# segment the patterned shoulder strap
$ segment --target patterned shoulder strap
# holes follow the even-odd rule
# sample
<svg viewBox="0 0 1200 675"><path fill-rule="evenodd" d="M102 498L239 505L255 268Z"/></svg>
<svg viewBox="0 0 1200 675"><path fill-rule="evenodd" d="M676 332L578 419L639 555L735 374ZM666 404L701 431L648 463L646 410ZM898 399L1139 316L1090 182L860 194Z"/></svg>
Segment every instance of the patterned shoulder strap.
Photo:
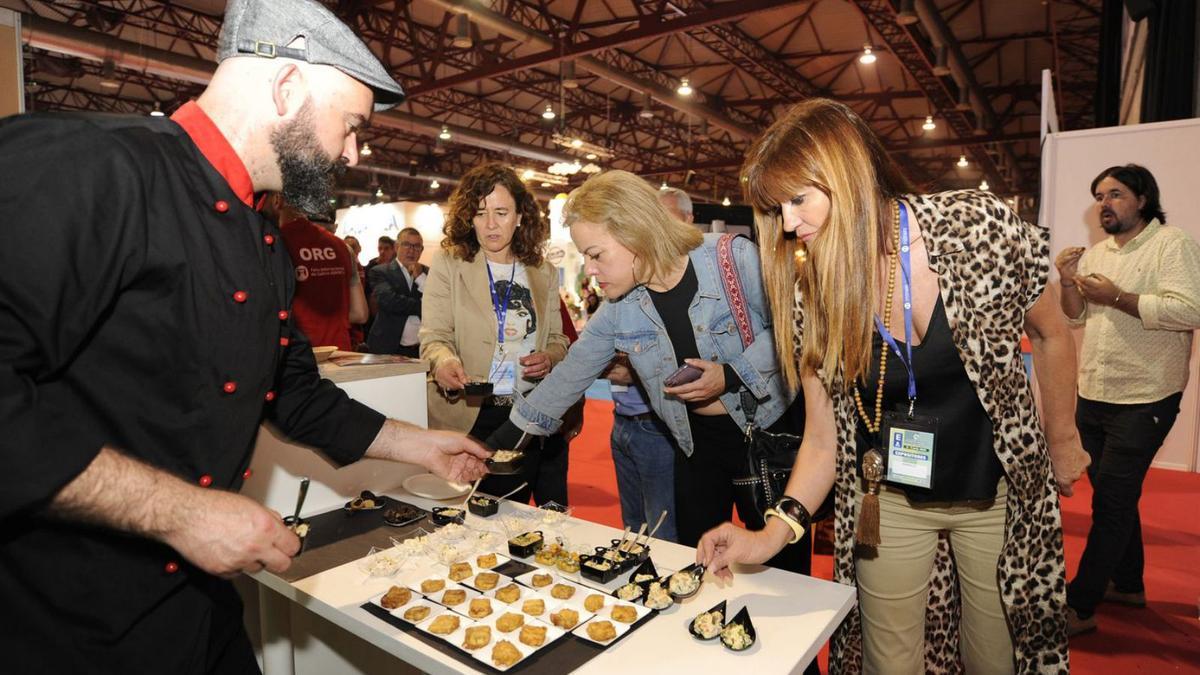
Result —
<svg viewBox="0 0 1200 675"><path fill-rule="evenodd" d="M720 274L730 308L738 329L744 349L748 347L755 341L751 323L733 254L733 241L737 235L730 233L725 233L720 237L717 247Z"/></svg>

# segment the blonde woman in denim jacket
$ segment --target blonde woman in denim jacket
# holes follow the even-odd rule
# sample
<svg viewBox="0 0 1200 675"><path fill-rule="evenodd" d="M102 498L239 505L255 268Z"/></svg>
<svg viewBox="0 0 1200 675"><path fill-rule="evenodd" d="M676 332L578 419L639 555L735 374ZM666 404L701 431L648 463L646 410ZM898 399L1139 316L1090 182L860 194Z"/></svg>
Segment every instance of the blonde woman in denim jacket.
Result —
<svg viewBox="0 0 1200 675"><path fill-rule="evenodd" d="M626 353L646 392L649 405L668 427L679 447L675 465L676 517L680 543L694 546L705 531L730 517L735 502L731 480L745 463L744 431L748 422L739 393L744 387L757 402L753 423L762 428L795 429L789 410L795 394L786 388L780 373L761 277L757 246L738 237L731 246L754 337L753 345L744 349L720 275L717 253L718 235L703 235L693 226L674 219L658 201L656 190L642 179L625 171L611 171L595 176L573 192L564 207L563 218L585 262L585 272L595 278L607 297L566 357L532 393L518 398L509 422L487 440L492 447L512 447L523 432L543 436L557 430L562 415L608 367L617 351ZM809 556L800 545L772 562L778 566L807 572ZM665 386L664 379L685 363L701 370L700 379L675 387ZM755 519L752 509L738 509L741 519Z"/></svg>

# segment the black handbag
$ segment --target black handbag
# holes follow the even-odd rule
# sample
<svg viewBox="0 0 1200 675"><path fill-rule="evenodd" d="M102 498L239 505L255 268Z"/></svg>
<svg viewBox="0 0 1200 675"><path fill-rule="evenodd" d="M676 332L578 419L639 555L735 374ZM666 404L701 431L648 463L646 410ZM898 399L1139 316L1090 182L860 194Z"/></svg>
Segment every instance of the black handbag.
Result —
<svg viewBox="0 0 1200 675"><path fill-rule="evenodd" d="M765 511L773 507L784 492L797 456L802 437L797 434L780 431L767 431L756 426L754 419L758 403L744 386L740 393L742 408L747 420L745 439L745 460L742 470L732 481L737 505L752 508L759 523L765 523ZM725 234L718 243L718 260L727 299L745 349L755 341L732 252L733 235ZM813 518L813 522L827 516L832 510L832 489L829 496ZM751 514L740 514L744 521L752 520Z"/></svg>

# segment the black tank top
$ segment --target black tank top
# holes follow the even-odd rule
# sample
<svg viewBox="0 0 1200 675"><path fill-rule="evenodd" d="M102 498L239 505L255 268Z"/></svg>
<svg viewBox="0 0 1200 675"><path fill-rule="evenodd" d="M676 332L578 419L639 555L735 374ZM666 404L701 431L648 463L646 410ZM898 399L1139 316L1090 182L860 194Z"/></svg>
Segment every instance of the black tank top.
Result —
<svg viewBox="0 0 1200 675"><path fill-rule="evenodd" d="M933 502L983 500L995 497L997 484L1004 471L994 451L992 423L983 407L959 357L939 294L938 300L923 341L912 349L917 385L916 413L939 418L933 473L933 489L899 486L912 502ZM907 370L893 349L889 349L884 390L884 410L907 411ZM873 340L871 377L859 391L868 414L873 414L882 339L876 330ZM859 418L857 428L857 441L859 460L867 449L879 445L877 434L870 434ZM905 348L902 328L899 335L893 334L901 349Z"/></svg>

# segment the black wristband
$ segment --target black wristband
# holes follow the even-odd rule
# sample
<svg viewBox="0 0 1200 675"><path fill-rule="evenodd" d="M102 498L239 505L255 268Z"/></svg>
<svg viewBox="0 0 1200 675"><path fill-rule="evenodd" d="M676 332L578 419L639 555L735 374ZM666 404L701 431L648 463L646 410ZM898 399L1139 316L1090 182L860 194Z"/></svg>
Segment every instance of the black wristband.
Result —
<svg viewBox="0 0 1200 675"><path fill-rule="evenodd" d="M811 515L804 505L794 498L785 495L774 505L775 510L794 520L801 525L804 530L808 530L811 525L812 519Z"/></svg>

